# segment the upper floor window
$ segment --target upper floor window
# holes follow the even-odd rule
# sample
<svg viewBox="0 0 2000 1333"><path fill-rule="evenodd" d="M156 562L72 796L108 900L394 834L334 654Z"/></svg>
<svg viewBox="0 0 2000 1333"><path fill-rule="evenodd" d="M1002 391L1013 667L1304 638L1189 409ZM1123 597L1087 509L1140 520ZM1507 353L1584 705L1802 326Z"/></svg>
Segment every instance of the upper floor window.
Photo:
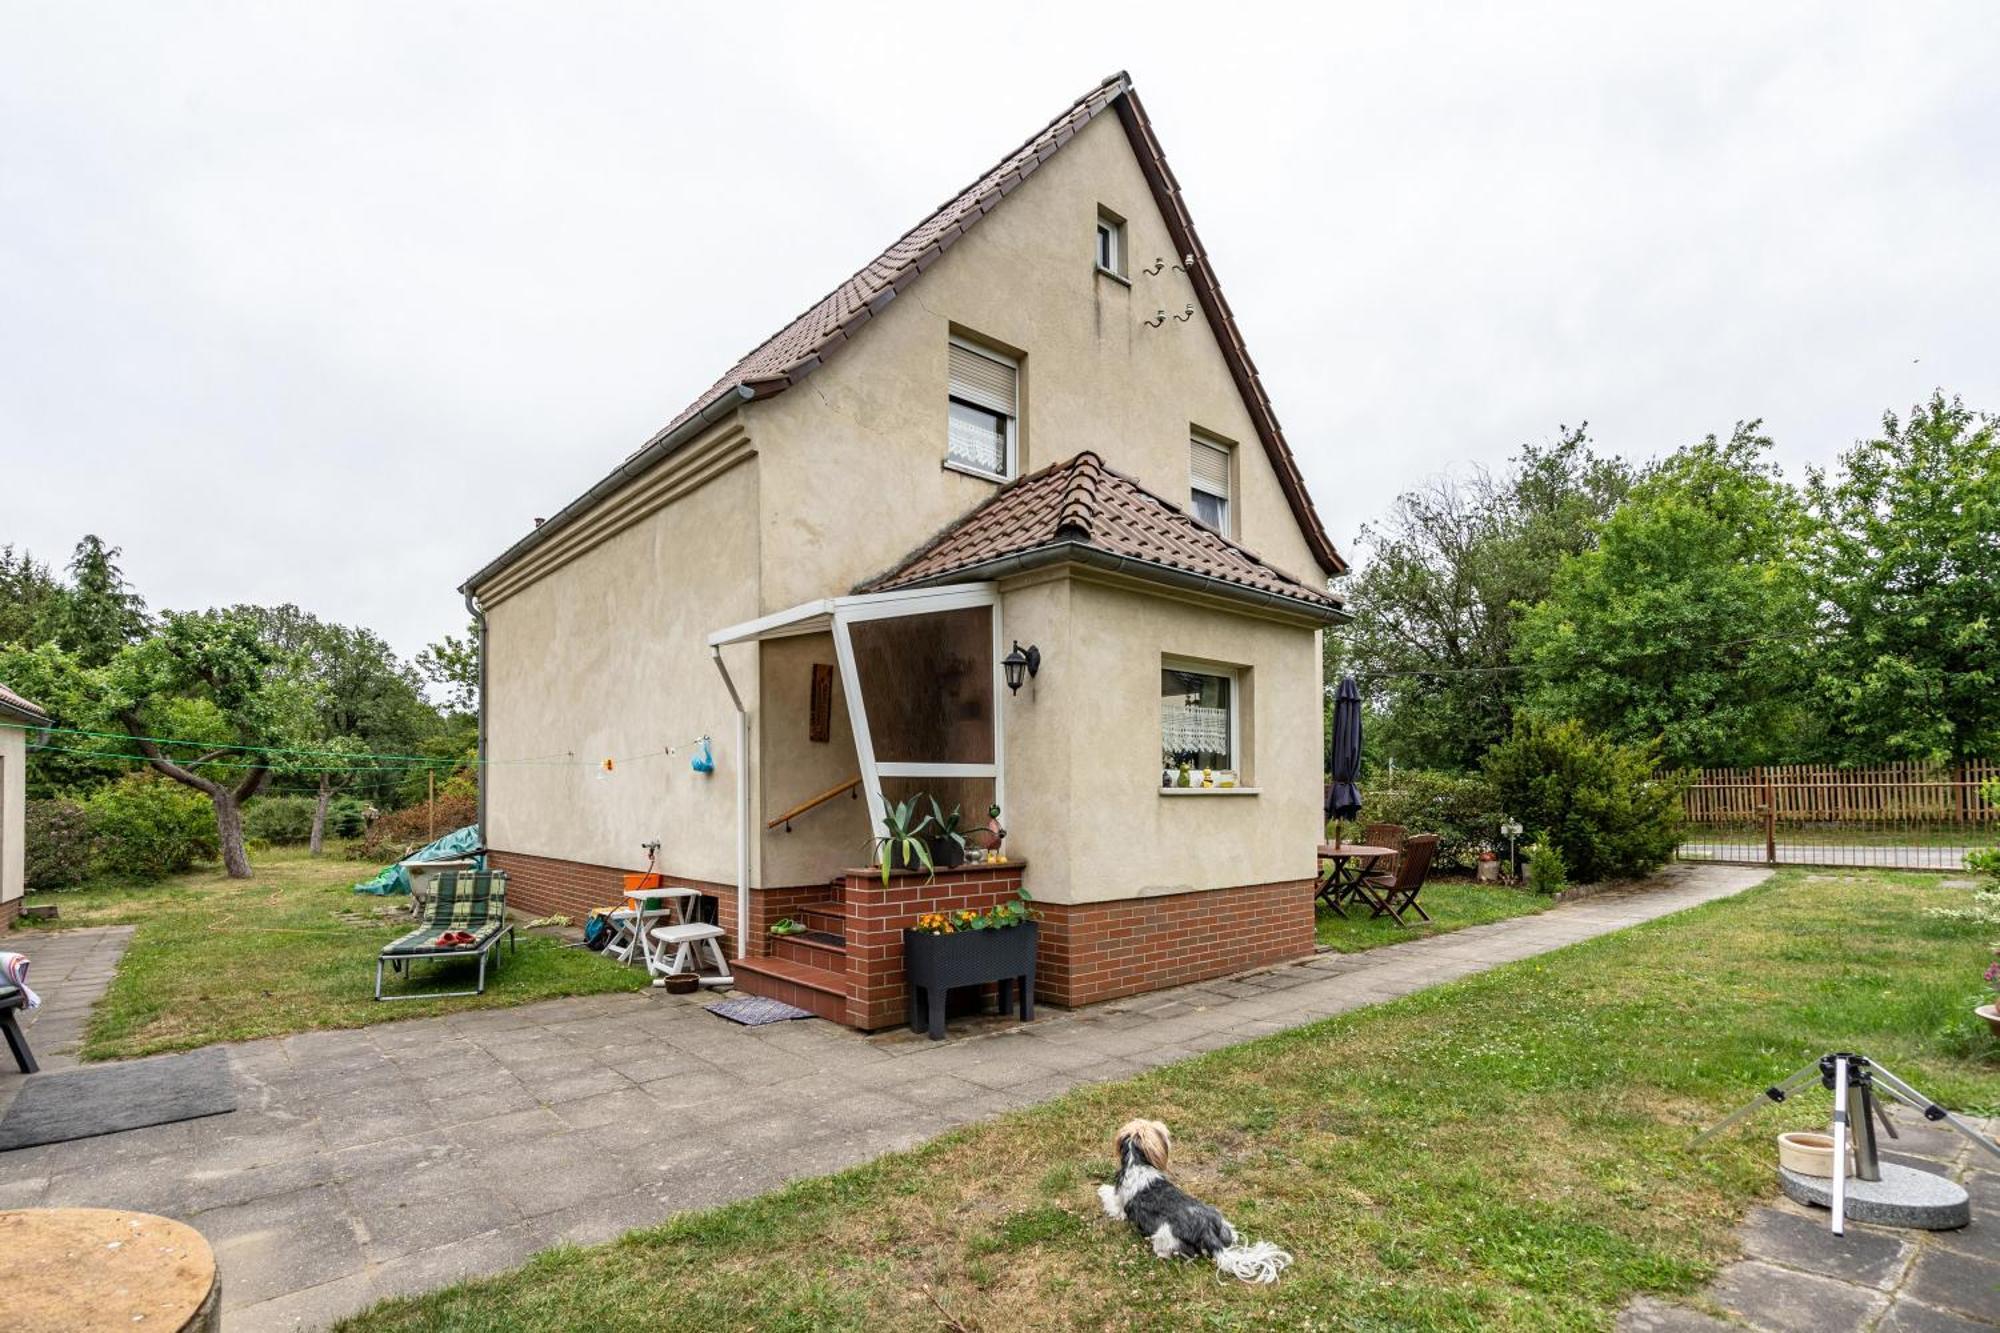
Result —
<svg viewBox="0 0 2000 1333"><path fill-rule="evenodd" d="M1099 270L1121 278L1125 277L1125 222L1101 207L1097 216L1095 236L1095 266Z"/></svg>
<svg viewBox="0 0 2000 1333"><path fill-rule="evenodd" d="M949 378L947 462L960 468L999 478L1012 477L1015 464L1018 410L1018 363L1010 358L954 337L948 347Z"/></svg>
<svg viewBox="0 0 2000 1333"><path fill-rule="evenodd" d="M1226 534L1230 531L1231 515L1232 450L1227 446L1197 435L1190 438L1190 496L1192 512L1199 521L1216 531Z"/></svg>

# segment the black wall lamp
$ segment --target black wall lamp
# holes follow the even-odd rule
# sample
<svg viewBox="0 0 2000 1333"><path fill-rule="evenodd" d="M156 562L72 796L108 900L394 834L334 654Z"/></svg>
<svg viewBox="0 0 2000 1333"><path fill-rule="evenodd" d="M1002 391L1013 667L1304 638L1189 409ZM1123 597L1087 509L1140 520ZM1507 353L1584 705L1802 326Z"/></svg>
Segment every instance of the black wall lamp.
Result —
<svg viewBox="0 0 2000 1333"><path fill-rule="evenodd" d="M1012 649L1002 661L1006 682L1011 693L1017 693L1025 679L1031 679L1037 675L1041 661L1041 654L1037 646L1031 645L1025 649L1015 639Z"/></svg>

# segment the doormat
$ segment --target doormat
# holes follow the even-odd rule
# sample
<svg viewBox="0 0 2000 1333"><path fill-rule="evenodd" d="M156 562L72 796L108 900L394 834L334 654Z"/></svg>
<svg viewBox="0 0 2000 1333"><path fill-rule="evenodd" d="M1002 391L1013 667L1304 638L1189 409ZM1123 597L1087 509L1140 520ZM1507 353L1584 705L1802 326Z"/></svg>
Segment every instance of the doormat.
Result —
<svg viewBox="0 0 2000 1333"><path fill-rule="evenodd" d="M705 1007L709 1012L746 1026L755 1026L784 1021L815 1017L810 1011L773 999L758 997L730 998Z"/></svg>
<svg viewBox="0 0 2000 1333"><path fill-rule="evenodd" d="M236 1104L227 1052L219 1047L192 1052L28 1077L0 1124L0 1152L91 1137L234 1111Z"/></svg>

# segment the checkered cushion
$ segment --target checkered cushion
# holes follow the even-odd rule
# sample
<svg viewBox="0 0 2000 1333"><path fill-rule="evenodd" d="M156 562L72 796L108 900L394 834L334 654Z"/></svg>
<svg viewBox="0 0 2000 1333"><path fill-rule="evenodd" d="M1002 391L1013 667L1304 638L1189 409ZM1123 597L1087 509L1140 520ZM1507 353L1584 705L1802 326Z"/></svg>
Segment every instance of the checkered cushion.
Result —
<svg viewBox="0 0 2000 1333"><path fill-rule="evenodd" d="M505 929L504 923L496 920L477 928L461 926L425 926L404 935L385 947L381 952L386 957L431 954L471 954L482 950ZM467 930L475 936L474 942L440 948L435 941L449 930Z"/></svg>
<svg viewBox="0 0 2000 1333"><path fill-rule="evenodd" d="M488 924L505 921L506 873L499 871L482 872L445 872L437 877L427 911L425 925L437 931L460 929L477 933Z"/></svg>

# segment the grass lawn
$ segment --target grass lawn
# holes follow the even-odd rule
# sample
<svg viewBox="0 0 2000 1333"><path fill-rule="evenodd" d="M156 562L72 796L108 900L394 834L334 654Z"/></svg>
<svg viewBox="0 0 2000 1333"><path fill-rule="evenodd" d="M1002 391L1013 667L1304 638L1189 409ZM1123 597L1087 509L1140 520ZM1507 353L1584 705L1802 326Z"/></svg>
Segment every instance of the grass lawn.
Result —
<svg viewBox="0 0 2000 1333"><path fill-rule="evenodd" d="M1706 1155L1686 1151L1695 1130L1829 1048L1861 1049L1954 1107L1988 1115L2000 1106L2000 1056L1971 1009L1993 930L1927 919L1922 907L1964 900L1929 877L1787 872L1741 897L1119 1083L1091 1087L873 1163L718 1210L689 1214L602 1247L553 1249L511 1273L380 1306L340 1326L356 1331L758 1328L1372 1329L1603 1328L1635 1292L1692 1293L1733 1253L1732 1227L1745 1205L1772 1192L1770 1134L1824 1120L1825 1101L1769 1110ZM1223 1208L1247 1235L1292 1249L1298 1265L1273 1289L1221 1282L1208 1264L1161 1264L1127 1228L1101 1219L1093 1187L1109 1177L1111 1130L1134 1113L1160 1117L1174 1128L1180 1182Z"/></svg>
<svg viewBox="0 0 2000 1333"><path fill-rule="evenodd" d="M364 863L277 850L258 857L252 881L232 881L214 867L142 887L99 887L29 897L28 903L57 903L61 920L48 926L22 924L10 946L33 954L33 930L131 923L138 927L106 995L93 1012L81 1054L84 1060L114 1059L323 1028L343 1028L467 1008L505 1006L551 997L640 988L644 975L544 937L519 936L519 953L508 952L483 996L380 1004L372 999L374 959L382 944L409 930L408 897L377 897L351 892L375 868ZM424 965L417 974L419 987L443 990L472 986L476 964Z"/></svg>
<svg viewBox="0 0 2000 1333"><path fill-rule="evenodd" d="M1366 903L1344 905L1345 918L1321 904L1317 909L1316 928L1318 942L1340 952L1351 953L1542 911L1552 905L1551 900L1518 887L1449 879L1427 882L1418 899L1433 920L1427 924L1410 913L1404 913L1411 925L1399 926L1388 916L1373 917Z"/></svg>

